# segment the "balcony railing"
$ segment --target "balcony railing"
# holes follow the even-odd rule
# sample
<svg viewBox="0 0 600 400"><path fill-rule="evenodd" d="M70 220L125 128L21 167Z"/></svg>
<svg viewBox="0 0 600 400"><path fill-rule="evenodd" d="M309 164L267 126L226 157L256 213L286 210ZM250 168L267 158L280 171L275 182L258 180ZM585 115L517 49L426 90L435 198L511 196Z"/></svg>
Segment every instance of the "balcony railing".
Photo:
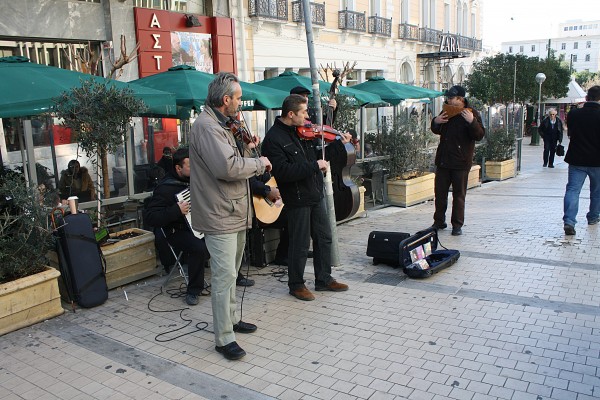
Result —
<svg viewBox="0 0 600 400"><path fill-rule="evenodd" d="M287 0L249 0L249 16L252 17L266 18L287 21L288 19L288 5Z"/></svg>
<svg viewBox="0 0 600 400"><path fill-rule="evenodd" d="M440 39L441 31L429 28L419 28L419 41L426 43L437 44L439 44Z"/></svg>
<svg viewBox="0 0 600 400"><path fill-rule="evenodd" d="M361 13L347 10L343 10L338 12L338 25L339 29L357 31L362 32L366 32L366 17L364 13Z"/></svg>
<svg viewBox="0 0 600 400"><path fill-rule="evenodd" d="M376 16L370 16L368 20L368 33L391 37L392 23L392 19L388 19Z"/></svg>
<svg viewBox="0 0 600 400"><path fill-rule="evenodd" d="M415 25L405 24L399 24L399 39L409 40L413 40L415 41L419 40L419 27Z"/></svg>
<svg viewBox="0 0 600 400"><path fill-rule="evenodd" d="M321 4L310 2L311 16L312 24L316 25L325 26L325 3ZM292 22L304 22L304 13L301 0L291 2L292 8Z"/></svg>

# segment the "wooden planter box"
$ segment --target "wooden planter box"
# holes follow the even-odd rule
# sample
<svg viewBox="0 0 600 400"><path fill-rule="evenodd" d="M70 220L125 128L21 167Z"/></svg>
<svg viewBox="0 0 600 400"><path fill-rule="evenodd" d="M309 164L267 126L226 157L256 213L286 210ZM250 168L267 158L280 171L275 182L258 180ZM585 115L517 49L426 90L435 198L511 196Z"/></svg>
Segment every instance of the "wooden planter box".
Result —
<svg viewBox="0 0 600 400"><path fill-rule="evenodd" d="M131 232L136 232L142 234L113 244L102 246L101 249L106 261L106 274L107 286L110 289L120 286L160 273L161 269L157 264L154 240L154 235L152 232L136 228L132 228L117 233L116 235L125 234Z"/></svg>
<svg viewBox="0 0 600 400"><path fill-rule="evenodd" d="M467 188L468 189L481 186L481 182L480 175L481 166L476 164L471 167L468 177Z"/></svg>
<svg viewBox="0 0 600 400"><path fill-rule="evenodd" d="M516 166L516 162L515 159L500 161L485 161L485 178L488 180L503 180L511 178L515 176Z"/></svg>
<svg viewBox="0 0 600 400"><path fill-rule="evenodd" d="M0 335L25 327L62 314L64 311L62 307L57 280L60 275L58 271L52 268L49 268L43 272L0 285Z"/></svg>
<svg viewBox="0 0 600 400"><path fill-rule="evenodd" d="M387 180L387 197L390 204L404 207L408 207L434 198L434 183L435 173L426 173L425 175L415 178L407 180Z"/></svg>
<svg viewBox="0 0 600 400"><path fill-rule="evenodd" d="M139 232L141 235L112 244L102 246L101 249L106 261L106 278L108 289L112 289L153 275L159 274L161 270L157 263L153 232L135 228L131 228L111 235L111 237L130 232ZM59 269L58 260L56 252L52 251L47 254L52 267ZM66 300L68 297L61 286L61 292Z"/></svg>

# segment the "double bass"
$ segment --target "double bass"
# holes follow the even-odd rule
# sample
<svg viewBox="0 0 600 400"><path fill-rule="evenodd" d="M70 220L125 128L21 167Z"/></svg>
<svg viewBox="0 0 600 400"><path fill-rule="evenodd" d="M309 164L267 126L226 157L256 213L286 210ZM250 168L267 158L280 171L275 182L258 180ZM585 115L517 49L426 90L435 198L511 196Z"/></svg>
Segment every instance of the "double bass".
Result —
<svg viewBox="0 0 600 400"><path fill-rule="evenodd" d="M329 159L332 176L332 182L335 212L337 221L343 220L352 216L358 211L360 200L360 193L356 184L351 180L350 169L356 162L356 153L354 145L347 142L344 146L345 151L330 155ZM333 73L334 79L329 90L329 101L335 98L337 86L341 77L339 71L335 70ZM323 128L324 131L333 124L334 108L328 105L326 123Z"/></svg>

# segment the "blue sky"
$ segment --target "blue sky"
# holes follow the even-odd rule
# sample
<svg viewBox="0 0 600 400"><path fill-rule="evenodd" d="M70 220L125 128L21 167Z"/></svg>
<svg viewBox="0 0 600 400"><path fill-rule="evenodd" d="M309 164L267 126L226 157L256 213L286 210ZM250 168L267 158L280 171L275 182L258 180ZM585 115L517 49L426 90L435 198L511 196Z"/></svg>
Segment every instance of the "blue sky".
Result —
<svg viewBox="0 0 600 400"><path fill-rule="evenodd" d="M498 48L501 42L507 41L548 38L557 36L558 24L571 20L600 20L600 0L483 0L483 45Z"/></svg>

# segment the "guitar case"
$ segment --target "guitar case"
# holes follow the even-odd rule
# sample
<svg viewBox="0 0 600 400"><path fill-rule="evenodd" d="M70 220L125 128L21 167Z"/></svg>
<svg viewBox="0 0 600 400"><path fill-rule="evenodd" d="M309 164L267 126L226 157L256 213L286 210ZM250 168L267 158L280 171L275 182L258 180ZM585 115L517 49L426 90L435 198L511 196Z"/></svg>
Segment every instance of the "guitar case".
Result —
<svg viewBox="0 0 600 400"><path fill-rule="evenodd" d="M108 290L105 275L105 265L99 245L96 240L91 220L88 214L78 213L61 216L55 222L56 249L58 255L60 272L71 301L75 301L78 305L84 308L91 308L102 304L108 299Z"/></svg>

